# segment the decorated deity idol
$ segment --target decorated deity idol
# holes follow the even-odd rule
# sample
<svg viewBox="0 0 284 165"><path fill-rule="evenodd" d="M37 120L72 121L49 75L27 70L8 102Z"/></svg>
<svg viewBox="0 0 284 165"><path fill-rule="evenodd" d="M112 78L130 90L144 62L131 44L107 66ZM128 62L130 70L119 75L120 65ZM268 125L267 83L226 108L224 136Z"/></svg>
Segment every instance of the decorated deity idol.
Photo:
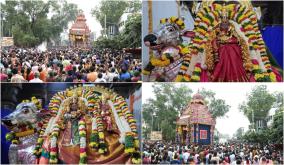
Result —
<svg viewBox="0 0 284 165"><path fill-rule="evenodd" d="M64 119L65 131L63 135L64 137L62 141L62 145L66 146L77 145L80 143L79 135L79 131L78 129L79 125L79 121L82 114L81 110L79 107L80 101L77 96L75 96L70 100L71 102L67 108L66 106L67 111L64 115Z"/></svg>
<svg viewBox="0 0 284 165"><path fill-rule="evenodd" d="M48 111L42 109L40 100L39 100L34 97L30 100L25 100L17 106L15 111L1 119L3 125L7 127L11 132L6 135L6 140L11 142L8 153L9 157L9 164L35 164L37 159L37 152L33 152L34 150L38 150L41 148L37 145L38 140L41 137L39 133L45 128L50 117L51 117Z"/></svg>
<svg viewBox="0 0 284 165"><path fill-rule="evenodd" d="M272 56L267 49L264 42L260 31L258 27L257 18L252 6L249 1L244 2L240 1L238 3L230 4L228 3L220 4L213 1L203 1L200 9L196 12L195 25L193 30L194 36L188 46L189 53L186 54L178 72L178 74L175 80L178 81L209 82L242 82L269 81L271 82L282 81L282 77L281 75L282 69L276 66L272 66L268 57L272 58Z"/></svg>
<svg viewBox="0 0 284 165"><path fill-rule="evenodd" d="M113 125L112 119L111 115L112 115L110 111L110 106L104 101L103 101L101 106L102 112L101 112L103 119L104 120L107 131L112 131L114 126Z"/></svg>
<svg viewBox="0 0 284 165"><path fill-rule="evenodd" d="M50 100L47 112L37 110L38 103L35 99L30 103L22 103L17 106L17 110L10 115L1 120L12 132L6 135L7 139L13 141L9 153L9 157L10 163L17 164L21 163L30 164L57 164L61 163L72 164L112 164L141 163L139 146L138 133L135 119L129 110L125 99L112 91L103 87L94 86L90 87L75 86L64 91L56 93ZM22 129L21 127L28 123L31 123Z"/></svg>
<svg viewBox="0 0 284 165"><path fill-rule="evenodd" d="M240 35L238 35L233 24L229 22L225 8L223 10L223 14L221 19L221 23L217 25L216 29L211 32L209 39L205 47L205 52L207 52L207 61L206 61L208 73L210 81L224 81L228 82L233 81L249 81L252 77L251 78L252 63L249 56L249 49L244 40Z"/></svg>
<svg viewBox="0 0 284 165"><path fill-rule="evenodd" d="M175 79L178 70L181 64L184 59L185 54L188 54L189 52L187 48L183 43L182 37L192 37L192 32L185 30L185 25L182 18L178 18L173 16L173 17L161 19L160 22L160 27L153 32L144 37L144 44L150 48L150 54L149 63L145 67L143 71L145 81L172 81Z"/></svg>

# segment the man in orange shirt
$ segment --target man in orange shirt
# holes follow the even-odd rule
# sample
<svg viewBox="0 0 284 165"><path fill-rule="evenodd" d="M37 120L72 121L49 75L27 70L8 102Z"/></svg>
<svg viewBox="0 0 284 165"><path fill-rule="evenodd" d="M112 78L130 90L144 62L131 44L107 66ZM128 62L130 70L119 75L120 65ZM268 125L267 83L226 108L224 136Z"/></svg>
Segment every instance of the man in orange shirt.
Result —
<svg viewBox="0 0 284 165"><path fill-rule="evenodd" d="M90 69L90 73L87 74L87 78L88 82L95 82L95 81L97 78L98 73L95 71L95 67L93 66L91 66Z"/></svg>
<svg viewBox="0 0 284 165"><path fill-rule="evenodd" d="M44 82L46 82L46 74L47 74L46 70L44 70L40 67L38 70L40 74L39 78Z"/></svg>

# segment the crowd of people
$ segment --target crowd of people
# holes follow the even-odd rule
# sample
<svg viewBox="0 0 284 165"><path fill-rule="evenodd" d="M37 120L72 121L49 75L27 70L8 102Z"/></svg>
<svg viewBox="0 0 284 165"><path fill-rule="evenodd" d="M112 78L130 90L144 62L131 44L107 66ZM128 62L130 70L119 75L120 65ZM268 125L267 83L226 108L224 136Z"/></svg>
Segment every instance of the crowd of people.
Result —
<svg viewBox="0 0 284 165"><path fill-rule="evenodd" d="M166 142L156 142L152 143L148 142L143 142L143 164L187 164L196 165L198 164L203 165L214 164L227 165L231 164L234 165L238 164L247 165L268 165L283 164L283 151L282 144L280 147L275 145L265 145L253 144L239 143L233 142L221 144L217 144L209 146L201 145L180 145L172 143Z"/></svg>
<svg viewBox="0 0 284 165"><path fill-rule="evenodd" d="M141 68L142 70L141 58L133 58L132 54L122 51L107 49L97 50L99 49L52 49L45 51L39 51L35 49L28 49L15 48L11 49L1 49L1 60L0 64L1 74L1 81L6 82L60 82L136 82L141 81Z"/></svg>

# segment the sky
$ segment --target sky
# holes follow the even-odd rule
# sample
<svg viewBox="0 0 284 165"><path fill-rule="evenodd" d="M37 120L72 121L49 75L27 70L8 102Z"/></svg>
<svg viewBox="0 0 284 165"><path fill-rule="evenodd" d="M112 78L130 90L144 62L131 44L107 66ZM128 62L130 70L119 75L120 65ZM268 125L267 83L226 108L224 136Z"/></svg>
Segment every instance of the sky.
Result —
<svg viewBox="0 0 284 165"><path fill-rule="evenodd" d="M216 123L216 127L218 131L222 134L228 134L231 138L239 127L244 127L244 131L248 130L249 121L243 114L243 113L239 111L238 106L241 103L246 100L247 95L252 89L252 88L256 86L256 83L182 83L186 85L193 90L193 94L197 93L198 89L204 88L212 90L216 93L215 97L219 99L224 99L227 104L231 106L230 110L226 113L225 117L217 118ZM149 98L153 98L154 95L152 85L154 83L143 83L142 88L142 104ZM268 86L267 87L268 91L273 92L278 91L283 88L283 84L277 83L258 83L258 85L264 84ZM180 85L181 83L175 83L176 85Z"/></svg>

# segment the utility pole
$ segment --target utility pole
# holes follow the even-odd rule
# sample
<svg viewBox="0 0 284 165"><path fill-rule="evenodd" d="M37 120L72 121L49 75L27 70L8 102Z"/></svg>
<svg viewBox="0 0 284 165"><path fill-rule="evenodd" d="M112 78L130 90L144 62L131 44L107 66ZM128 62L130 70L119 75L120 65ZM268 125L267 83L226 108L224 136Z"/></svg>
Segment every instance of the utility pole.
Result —
<svg viewBox="0 0 284 165"><path fill-rule="evenodd" d="M105 31L103 32L105 32L105 36L107 36L106 21L106 15L105 13L104 22L104 27Z"/></svg>

